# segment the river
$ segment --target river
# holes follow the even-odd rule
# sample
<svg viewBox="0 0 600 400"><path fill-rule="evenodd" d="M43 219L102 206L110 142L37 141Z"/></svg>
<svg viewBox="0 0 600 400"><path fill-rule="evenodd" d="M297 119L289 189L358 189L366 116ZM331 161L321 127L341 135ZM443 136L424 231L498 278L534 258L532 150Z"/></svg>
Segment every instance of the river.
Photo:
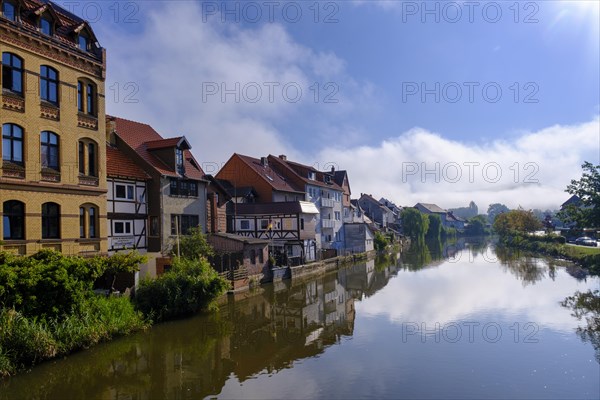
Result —
<svg viewBox="0 0 600 400"><path fill-rule="evenodd" d="M402 255L362 262L316 278L276 282L254 292L225 297L217 311L182 320L158 325L148 331L94 347L61 360L45 363L28 372L0 383L0 399L195 399L208 397L231 398L478 398L600 398L600 358L597 340L585 341L578 328L585 328L586 320L574 318L572 310L559 304L568 296L600 287L600 280L568 264L508 253L482 241L461 240L454 244L437 243L409 248Z"/></svg>

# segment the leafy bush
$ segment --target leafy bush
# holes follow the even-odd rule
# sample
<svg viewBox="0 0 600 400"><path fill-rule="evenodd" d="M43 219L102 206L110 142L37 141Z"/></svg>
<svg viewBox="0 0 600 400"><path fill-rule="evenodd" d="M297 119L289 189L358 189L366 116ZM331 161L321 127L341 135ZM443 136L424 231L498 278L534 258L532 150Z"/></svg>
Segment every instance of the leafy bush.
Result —
<svg viewBox="0 0 600 400"><path fill-rule="evenodd" d="M388 238L380 232L376 232L374 240L374 246L377 251L381 251L384 250L388 246L389 242Z"/></svg>
<svg viewBox="0 0 600 400"><path fill-rule="evenodd" d="M183 258L194 259L198 259L204 257L209 257L214 255L214 251L211 245L207 241L205 235L200 227L194 227L189 230L187 235L180 236L179 244L175 243L171 250L171 256L179 256ZM178 251L178 245L179 247L179 254Z"/></svg>
<svg viewBox="0 0 600 400"><path fill-rule="evenodd" d="M216 273L205 258L193 259L175 258L170 271L153 280L142 280L133 300L136 308L155 321L162 321L192 314L207 307L213 300L226 291L230 284Z"/></svg>

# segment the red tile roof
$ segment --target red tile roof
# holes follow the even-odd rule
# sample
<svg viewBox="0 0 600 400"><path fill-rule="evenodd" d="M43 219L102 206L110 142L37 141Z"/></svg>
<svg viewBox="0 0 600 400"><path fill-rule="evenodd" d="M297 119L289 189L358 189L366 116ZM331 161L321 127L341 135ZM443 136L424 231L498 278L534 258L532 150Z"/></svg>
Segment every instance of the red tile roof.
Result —
<svg viewBox="0 0 600 400"><path fill-rule="evenodd" d="M326 188L334 190L343 191L343 188L336 183L333 174L316 170L314 167L287 160L284 160L279 157L269 155L269 160L279 168L280 168L283 175L295 174L307 184ZM308 179L308 171L315 173L316 179L314 180ZM325 176L329 176L330 178L329 184L324 181Z"/></svg>
<svg viewBox="0 0 600 400"><path fill-rule="evenodd" d="M266 181L269 183L274 190L287 192L304 193L303 188L298 188L290 181L286 180L286 178L277 171L273 169L270 165L264 166L261 164L261 160L256 158L235 153L236 157L237 156L246 164L258 174Z"/></svg>
<svg viewBox="0 0 600 400"><path fill-rule="evenodd" d="M107 145L107 173L108 177L122 178L126 178L138 180L147 180L151 178L143 169L133 162L133 160L120 151L115 147Z"/></svg>
<svg viewBox="0 0 600 400"><path fill-rule="evenodd" d="M191 147L183 135L182 137L171 138L151 141L146 142L146 148L149 150L161 149L165 148L174 147L178 146L185 142L187 148L191 148Z"/></svg>
<svg viewBox="0 0 600 400"><path fill-rule="evenodd" d="M164 176L173 177L181 177L172 166L168 166L151 152L147 147L148 143L159 141L165 141L160 134L153 129L150 125L117 117L107 116L107 121L114 121L116 134L120 138L126 143L160 174ZM189 150L184 150L184 157L185 177L197 180L203 180L204 172ZM181 137L176 138L178 143Z"/></svg>

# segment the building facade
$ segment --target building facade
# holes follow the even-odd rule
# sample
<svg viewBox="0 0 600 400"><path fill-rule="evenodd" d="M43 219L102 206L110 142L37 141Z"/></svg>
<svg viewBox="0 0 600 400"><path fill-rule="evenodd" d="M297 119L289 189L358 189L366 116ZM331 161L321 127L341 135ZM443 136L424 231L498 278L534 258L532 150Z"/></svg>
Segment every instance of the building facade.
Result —
<svg viewBox="0 0 600 400"><path fill-rule="evenodd" d="M207 222L206 218L207 182L203 179L204 174L200 166L191 153L191 147L185 137L178 137L165 139L149 125L116 117L107 116L107 136L110 143L134 162L150 176L147 188L148 213L147 228L147 249L151 265L156 258L156 268L159 273L162 269L162 264L169 262L168 257L179 235L185 235L190 228L199 227L206 233Z"/></svg>
<svg viewBox="0 0 600 400"><path fill-rule="evenodd" d="M0 249L20 254L30 254L45 248L58 250L66 254L93 255L107 253L106 207L105 128L105 88L106 56L88 23L51 2L39 0L2 0L0 19L0 47L2 58L0 122L2 126L0 173L0 229L3 243Z"/></svg>

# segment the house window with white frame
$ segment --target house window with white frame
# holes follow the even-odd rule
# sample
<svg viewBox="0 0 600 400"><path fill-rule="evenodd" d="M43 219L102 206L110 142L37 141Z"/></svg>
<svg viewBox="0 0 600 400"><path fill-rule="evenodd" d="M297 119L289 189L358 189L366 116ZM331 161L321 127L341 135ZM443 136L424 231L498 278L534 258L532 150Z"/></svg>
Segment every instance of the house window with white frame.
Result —
<svg viewBox="0 0 600 400"><path fill-rule="evenodd" d="M134 200L135 196L134 194L135 192L135 186L130 184L115 184L115 198L117 199L130 200Z"/></svg>

